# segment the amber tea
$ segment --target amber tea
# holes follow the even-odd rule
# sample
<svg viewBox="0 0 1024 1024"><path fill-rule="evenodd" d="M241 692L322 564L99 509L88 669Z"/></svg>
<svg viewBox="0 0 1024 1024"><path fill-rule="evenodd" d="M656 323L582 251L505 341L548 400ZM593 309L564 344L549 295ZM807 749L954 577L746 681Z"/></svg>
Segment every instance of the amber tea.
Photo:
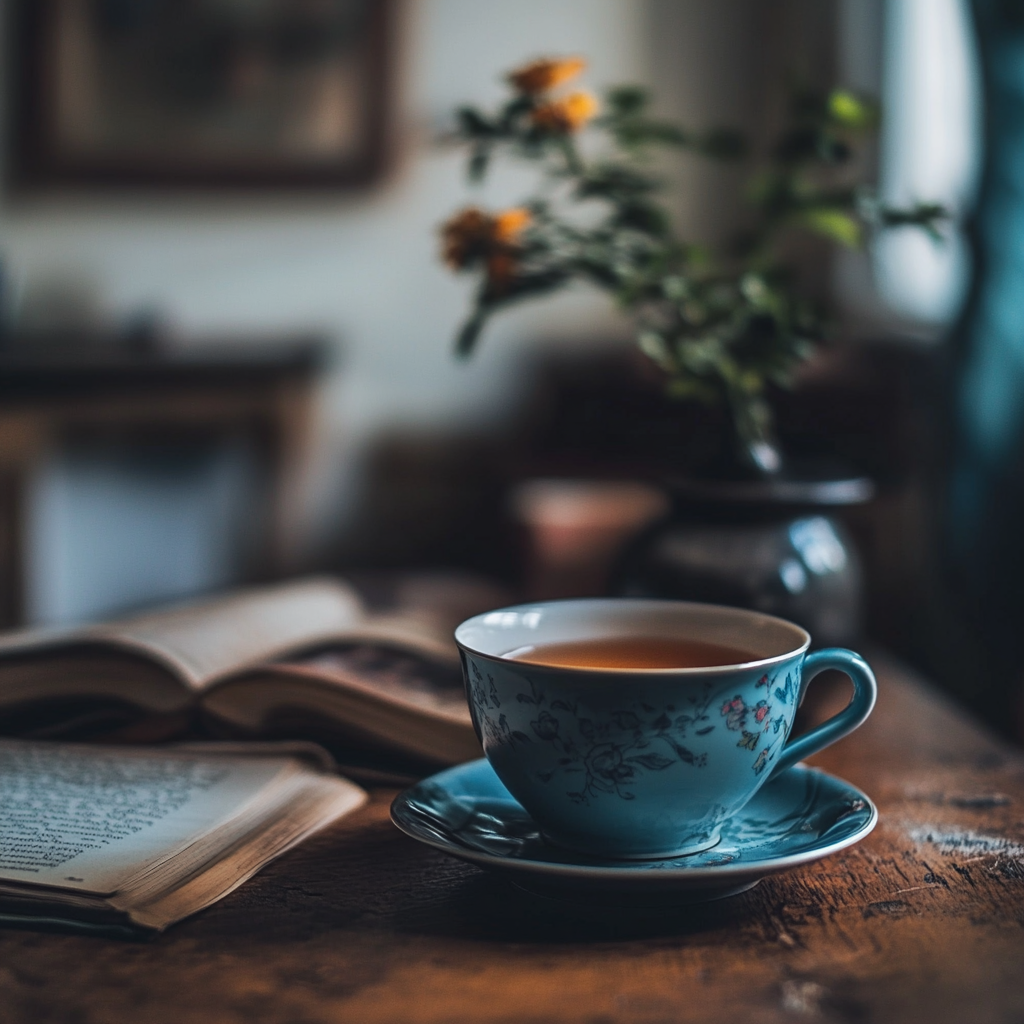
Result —
<svg viewBox="0 0 1024 1024"><path fill-rule="evenodd" d="M541 644L511 652L508 656L518 661L547 666L587 669L647 670L654 669L702 668L743 664L758 660L758 656L750 651L708 641L648 636L602 638Z"/></svg>

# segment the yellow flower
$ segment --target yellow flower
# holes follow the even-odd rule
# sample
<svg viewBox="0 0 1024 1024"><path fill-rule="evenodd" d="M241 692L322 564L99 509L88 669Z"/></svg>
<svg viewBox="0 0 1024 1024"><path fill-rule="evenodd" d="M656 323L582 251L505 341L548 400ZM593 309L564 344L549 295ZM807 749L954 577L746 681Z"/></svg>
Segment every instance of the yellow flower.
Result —
<svg viewBox="0 0 1024 1024"><path fill-rule="evenodd" d="M586 61L581 58L566 58L562 59L538 59L512 72L507 76L510 83L520 92L533 95L547 91L574 78L582 72L586 66Z"/></svg>
<svg viewBox="0 0 1024 1024"><path fill-rule="evenodd" d="M554 133L570 133L578 130L597 114L599 108L597 100L592 94L585 92L576 92L562 99L549 101L536 107L531 116L535 125L543 130Z"/></svg>

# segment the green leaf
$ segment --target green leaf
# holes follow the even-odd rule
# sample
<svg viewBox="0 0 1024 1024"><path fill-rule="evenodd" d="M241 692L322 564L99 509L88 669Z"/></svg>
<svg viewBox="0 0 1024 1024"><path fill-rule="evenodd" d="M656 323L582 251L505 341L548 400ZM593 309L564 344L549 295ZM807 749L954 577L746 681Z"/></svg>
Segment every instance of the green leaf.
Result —
<svg viewBox="0 0 1024 1024"><path fill-rule="evenodd" d="M600 287L614 290L619 288L620 283L619 276L614 267L595 259L583 258L577 261L575 265L579 273L589 278L592 282Z"/></svg>
<svg viewBox="0 0 1024 1024"><path fill-rule="evenodd" d="M482 181L486 175L490 159L490 148L487 146L478 146L472 151L467 167L467 175L470 181L476 183Z"/></svg>
<svg viewBox="0 0 1024 1024"><path fill-rule="evenodd" d="M495 127L485 117L472 107L462 107L455 111L459 129L464 135L470 138L490 137L495 134Z"/></svg>
<svg viewBox="0 0 1024 1024"><path fill-rule="evenodd" d="M675 302L679 302L688 298L691 292L688 282L682 277L678 275L670 275L663 278L661 282L661 288L662 292L667 299Z"/></svg>
<svg viewBox="0 0 1024 1024"><path fill-rule="evenodd" d="M752 273L746 273L740 281L740 289L745 298L754 305L759 306L766 305L771 294L762 276Z"/></svg>
<svg viewBox="0 0 1024 1024"><path fill-rule="evenodd" d="M663 122L652 121L644 118L631 116L619 118L611 118L604 121L620 146L633 152L635 158L636 151L653 144L659 144L686 147L694 145L690 135L674 125Z"/></svg>
<svg viewBox="0 0 1024 1024"><path fill-rule="evenodd" d="M506 104L501 113L501 124L507 130L520 118L534 108L534 101L532 96L519 94Z"/></svg>
<svg viewBox="0 0 1024 1024"><path fill-rule="evenodd" d="M664 339L656 331L646 330L640 333L638 337L638 346L643 354L649 358L661 368L667 371L672 371L675 367L675 363L672 358Z"/></svg>
<svg viewBox="0 0 1024 1024"><path fill-rule="evenodd" d="M510 281L501 292L491 292L486 296L486 300L491 306L506 305L520 298L534 297L554 291L571 281L571 273L568 269L557 267L555 268L521 274Z"/></svg>
<svg viewBox="0 0 1024 1024"><path fill-rule="evenodd" d="M488 316L488 312L483 308L477 308L465 322L457 335L455 346L455 355L459 358L467 358L474 349Z"/></svg>
<svg viewBox="0 0 1024 1024"><path fill-rule="evenodd" d="M830 117L837 124L853 129L860 130L873 127L877 120L877 107L869 101L846 89L836 89L827 98L827 110Z"/></svg>
<svg viewBox="0 0 1024 1024"><path fill-rule="evenodd" d="M676 354L685 369L699 376L715 375L724 380L731 379L735 374L736 370L732 360L727 353L720 338L715 335L705 335L700 337L680 339L676 347Z"/></svg>
<svg viewBox="0 0 1024 1024"><path fill-rule="evenodd" d="M606 106L612 115L623 116L635 116L640 114L646 107L649 101L649 95L646 89L638 86L626 85L611 88L606 94Z"/></svg>
<svg viewBox="0 0 1024 1024"><path fill-rule="evenodd" d="M611 199L634 198L657 190L661 184L658 180L622 164L605 164L593 168L581 178L576 188L576 194L579 198L604 197Z"/></svg>
<svg viewBox="0 0 1024 1024"><path fill-rule="evenodd" d="M852 248L858 247L862 241L862 227L855 218L840 210L824 208L806 210L796 217L796 221L815 233Z"/></svg>
<svg viewBox="0 0 1024 1024"><path fill-rule="evenodd" d="M940 242L945 240L938 227L939 223L949 220L951 215L943 205L934 203L919 203L910 209L897 209L884 207L879 210L880 225L884 228L911 226L922 228L933 240Z"/></svg>
<svg viewBox="0 0 1024 1024"><path fill-rule="evenodd" d="M669 232L669 218L665 211L653 204L639 201L628 201L621 204L612 216L612 223L619 228L629 228L658 237L666 237Z"/></svg>

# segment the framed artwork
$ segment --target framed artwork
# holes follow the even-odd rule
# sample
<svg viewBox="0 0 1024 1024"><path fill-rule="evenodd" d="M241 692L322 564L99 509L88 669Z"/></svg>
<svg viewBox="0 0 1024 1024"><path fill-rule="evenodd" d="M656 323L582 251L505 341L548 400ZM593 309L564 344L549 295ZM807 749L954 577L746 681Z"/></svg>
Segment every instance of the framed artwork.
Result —
<svg viewBox="0 0 1024 1024"><path fill-rule="evenodd" d="M16 72L11 163L15 187L132 185L213 187L230 186L337 186L367 183L380 173L385 158L393 0L16 0L12 36Z"/></svg>

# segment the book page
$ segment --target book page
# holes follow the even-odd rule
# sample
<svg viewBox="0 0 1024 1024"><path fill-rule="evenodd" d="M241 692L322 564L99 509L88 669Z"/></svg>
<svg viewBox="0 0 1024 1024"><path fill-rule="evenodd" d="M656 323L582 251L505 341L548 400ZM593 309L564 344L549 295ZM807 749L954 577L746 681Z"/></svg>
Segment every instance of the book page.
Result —
<svg viewBox="0 0 1024 1024"><path fill-rule="evenodd" d="M310 645L353 629L363 618L363 607L354 590L336 580L314 579L236 592L220 599L198 602L96 627L86 632L91 637L108 639L162 657L192 689L200 689L219 676L303 646Z"/></svg>
<svg viewBox="0 0 1024 1024"><path fill-rule="evenodd" d="M364 620L363 604L354 590L338 580L316 578L238 591L216 598L196 601L104 623L84 626L19 630L0 636L0 703L21 697L6 691L24 681L26 658L39 661L38 672L47 673L48 658L66 650L75 655L88 650L117 657L120 651L151 662L173 681L195 692L224 675L346 633ZM50 675L50 683L43 694L82 691L72 680L67 686ZM144 702L162 704L174 702L173 693ZM105 688L122 694L126 688L119 685Z"/></svg>
<svg viewBox="0 0 1024 1024"><path fill-rule="evenodd" d="M214 755L154 749L98 747L0 740L0 880L47 885L105 895L114 893L145 865L185 846L230 817L283 774L296 770L293 758Z"/></svg>

